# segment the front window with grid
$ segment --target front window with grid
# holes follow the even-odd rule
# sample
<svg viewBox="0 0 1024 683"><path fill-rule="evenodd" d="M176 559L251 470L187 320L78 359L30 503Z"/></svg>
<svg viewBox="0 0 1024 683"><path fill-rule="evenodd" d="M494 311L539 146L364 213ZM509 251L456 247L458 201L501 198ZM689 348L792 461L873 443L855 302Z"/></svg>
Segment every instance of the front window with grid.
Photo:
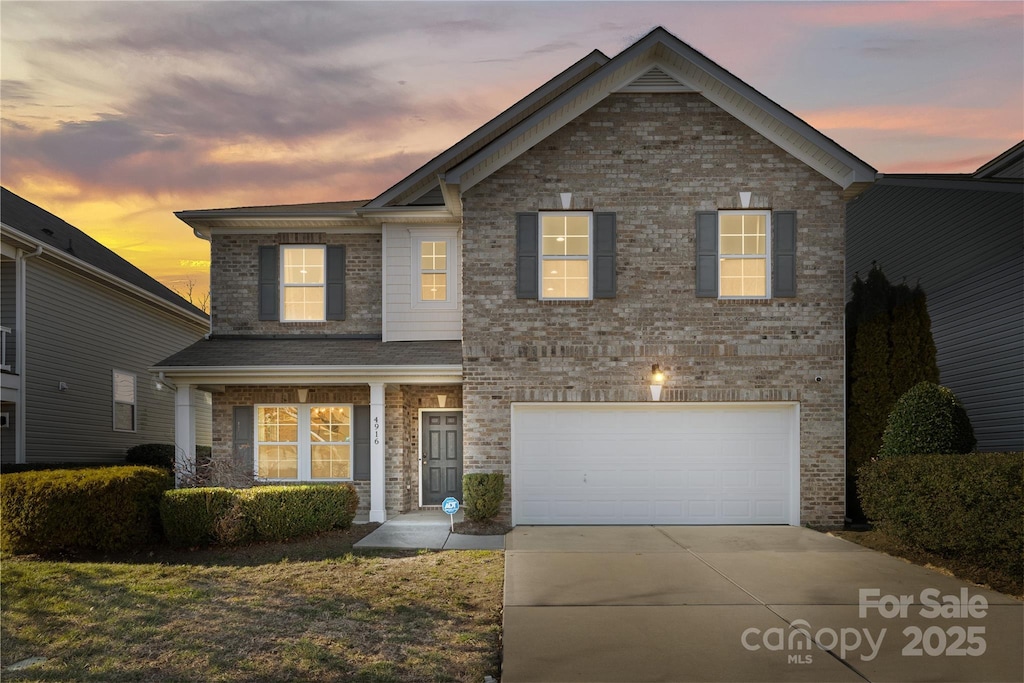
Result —
<svg viewBox="0 0 1024 683"><path fill-rule="evenodd" d="M540 299L588 299L592 297L591 280L591 254L592 214L588 212L542 213L540 223L541 236Z"/></svg>
<svg viewBox="0 0 1024 683"><path fill-rule="evenodd" d="M352 446L351 421L352 409L350 405L299 405L295 406L256 406L257 424L256 472L258 478L269 480L346 480L352 478Z"/></svg>
<svg viewBox="0 0 1024 683"><path fill-rule="evenodd" d="M765 298L769 296L768 286L770 275L769 251L770 229L769 211L721 211L719 217L719 296L723 298Z"/></svg>
<svg viewBox="0 0 1024 683"><path fill-rule="evenodd" d="M425 240L420 242L420 300L424 302L448 301L448 264L449 260L447 240Z"/></svg>
<svg viewBox="0 0 1024 683"><path fill-rule="evenodd" d="M325 272L326 250L324 246L283 246L281 250L282 258L282 321L324 321L326 317Z"/></svg>

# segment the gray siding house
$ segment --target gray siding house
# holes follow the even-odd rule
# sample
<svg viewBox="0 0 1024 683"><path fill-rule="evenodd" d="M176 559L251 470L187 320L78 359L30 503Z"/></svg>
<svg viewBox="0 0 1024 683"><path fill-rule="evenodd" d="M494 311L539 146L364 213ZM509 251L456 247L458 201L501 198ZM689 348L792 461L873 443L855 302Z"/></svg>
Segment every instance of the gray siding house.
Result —
<svg viewBox="0 0 1024 683"><path fill-rule="evenodd" d="M927 295L942 384L952 389L963 403L971 419L981 451L1024 451L1024 142L1019 143L970 174L887 174L847 207L847 297L856 273L865 276L876 261L892 283L920 284Z"/></svg>
<svg viewBox="0 0 1024 683"><path fill-rule="evenodd" d="M875 181L875 169L660 27L612 59L595 50L379 196L367 201L184 211L176 214L211 245L212 335L156 364L182 391L191 386L212 392L214 483L241 485L277 481L352 481L372 522L460 496L463 472L504 472L507 484L504 514L515 524L842 524L844 515L844 324L845 202ZM188 408L181 406L176 427L179 452L188 453L196 437Z"/></svg>
<svg viewBox="0 0 1024 683"><path fill-rule="evenodd" d="M173 443L175 396L148 368L171 352L203 337L208 331L208 319L204 313L73 226L4 188L0 188L0 332L3 338L1 367L3 425L0 429L0 451L3 463L78 463L123 461L127 448L141 443ZM199 393L195 402L208 408L197 412L198 439L210 443L209 399Z"/></svg>

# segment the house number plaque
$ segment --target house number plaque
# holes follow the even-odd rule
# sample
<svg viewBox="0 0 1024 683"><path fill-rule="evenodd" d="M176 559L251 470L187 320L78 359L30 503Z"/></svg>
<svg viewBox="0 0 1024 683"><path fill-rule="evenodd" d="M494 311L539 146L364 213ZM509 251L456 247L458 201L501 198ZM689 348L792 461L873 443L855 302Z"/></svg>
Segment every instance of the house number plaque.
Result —
<svg viewBox="0 0 1024 683"><path fill-rule="evenodd" d="M375 446L380 444L380 416L374 416L373 421L373 430L374 438L373 442Z"/></svg>

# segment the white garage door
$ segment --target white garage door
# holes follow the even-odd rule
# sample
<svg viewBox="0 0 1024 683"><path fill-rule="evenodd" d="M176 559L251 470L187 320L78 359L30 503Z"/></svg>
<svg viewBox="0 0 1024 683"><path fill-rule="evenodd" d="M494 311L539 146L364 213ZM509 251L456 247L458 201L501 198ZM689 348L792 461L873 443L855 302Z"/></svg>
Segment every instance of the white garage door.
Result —
<svg viewBox="0 0 1024 683"><path fill-rule="evenodd" d="M513 523L520 524L799 524L799 421L797 404L760 403L644 404L549 403L512 405L512 473Z"/></svg>

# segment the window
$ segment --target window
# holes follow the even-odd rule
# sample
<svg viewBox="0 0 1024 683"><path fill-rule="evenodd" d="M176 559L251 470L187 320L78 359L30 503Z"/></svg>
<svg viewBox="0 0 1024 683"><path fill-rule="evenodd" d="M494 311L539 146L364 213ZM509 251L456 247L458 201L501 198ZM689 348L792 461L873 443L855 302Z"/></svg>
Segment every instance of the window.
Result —
<svg viewBox="0 0 1024 683"><path fill-rule="evenodd" d="M281 246L282 258L282 321L326 321L325 264L325 246Z"/></svg>
<svg viewBox="0 0 1024 683"><path fill-rule="evenodd" d="M348 405L287 405L283 406L256 406L256 468L257 478L272 480L352 480L352 444L351 427L352 407Z"/></svg>
<svg viewBox="0 0 1024 683"><path fill-rule="evenodd" d="M765 298L769 297L770 267L769 251L770 231L770 215L768 211L720 211L719 215L718 246L719 270L719 297L724 298Z"/></svg>
<svg viewBox="0 0 1024 683"><path fill-rule="evenodd" d="M585 212L567 213L542 213L540 223L540 299L588 299L592 298L591 281L591 242L592 214Z"/></svg>
<svg viewBox="0 0 1024 683"><path fill-rule="evenodd" d="M113 370L113 430L118 431L136 431L136 374L115 370Z"/></svg>
<svg viewBox="0 0 1024 683"><path fill-rule="evenodd" d="M420 242L420 301L448 301L448 240L430 241L425 240Z"/></svg>

